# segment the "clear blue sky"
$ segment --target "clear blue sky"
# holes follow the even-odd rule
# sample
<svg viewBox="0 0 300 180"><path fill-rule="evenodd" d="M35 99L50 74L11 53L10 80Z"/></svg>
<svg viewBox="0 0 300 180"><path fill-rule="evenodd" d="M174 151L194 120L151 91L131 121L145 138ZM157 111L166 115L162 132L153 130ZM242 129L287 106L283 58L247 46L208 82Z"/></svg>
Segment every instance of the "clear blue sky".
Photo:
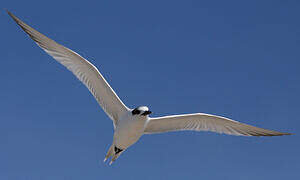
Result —
<svg viewBox="0 0 300 180"><path fill-rule="evenodd" d="M161 0L143 1L120 1L64 1L60 0L42 1L19 1L11 0L0 3L3 7L11 11L26 22L58 42L74 50L96 65L123 101L130 107L141 105L148 105L155 116L183 113L202 112L225 116L245 123L279 131L297 133L292 136L266 138L229 136L203 132L186 132L149 135L143 136L140 141L126 151L111 167L101 162L112 140L113 130L112 123L85 87L73 75L44 52L30 40L2 9L0 16L1 27L0 44L1 51L0 70L1 91L0 98L1 119L0 132L0 180L56 180L143 179L170 179L174 180L191 179L218 179L263 180L300 179L300 153L300 120L299 115L300 83L300 1L294 1L190 1Z"/></svg>

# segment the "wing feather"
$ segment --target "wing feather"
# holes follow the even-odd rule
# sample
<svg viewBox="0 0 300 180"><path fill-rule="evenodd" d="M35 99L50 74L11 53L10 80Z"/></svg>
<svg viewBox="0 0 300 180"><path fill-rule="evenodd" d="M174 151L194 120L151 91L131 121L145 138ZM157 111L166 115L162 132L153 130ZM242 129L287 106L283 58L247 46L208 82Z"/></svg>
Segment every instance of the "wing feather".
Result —
<svg viewBox="0 0 300 180"><path fill-rule="evenodd" d="M210 131L219 133L223 133L232 135L251 136L273 136L290 135L290 133L283 133L275 131L260 128L249 125L232 120L224 117L201 113L194 113L196 114L177 115L160 117L154 118L150 118L147 125L145 129L145 134L160 133L174 131L192 130L197 131Z"/></svg>
<svg viewBox="0 0 300 180"><path fill-rule="evenodd" d="M107 114L113 121L115 126L116 125L120 114L129 109L125 105L120 99L104 78L95 66L75 52L57 43L34 29L9 12L8 13L13 19L37 44L40 47L47 53L73 73L89 90L93 95L99 104Z"/></svg>

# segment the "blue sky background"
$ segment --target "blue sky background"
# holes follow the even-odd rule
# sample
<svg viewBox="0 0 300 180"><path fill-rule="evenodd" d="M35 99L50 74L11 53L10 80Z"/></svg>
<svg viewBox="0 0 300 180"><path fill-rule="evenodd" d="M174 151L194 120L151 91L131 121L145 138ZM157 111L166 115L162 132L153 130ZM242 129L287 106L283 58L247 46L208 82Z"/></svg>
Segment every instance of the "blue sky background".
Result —
<svg viewBox="0 0 300 180"><path fill-rule="evenodd" d="M300 123L299 114L300 68L300 1L231 1L191 1L160 0L144 1L137 0L91 1L35 1L31 0L21 1L2 1L1 6L10 10L23 20L56 41L74 50L96 65L123 101L130 107L141 105L148 105L155 116L183 113L204 112L223 116L261 127L280 131L297 133L292 136L264 138L230 136L201 132L185 132L150 135L143 136L140 141L130 148L111 166L101 162L112 140L113 130L112 123L85 87L68 71L35 45L8 16L3 9L0 15L1 28L0 43L1 55L0 66L1 80L0 107L1 116L0 135L0 180L47 180L152 179L222 179L263 180L300 179L300 143L299 139Z"/></svg>

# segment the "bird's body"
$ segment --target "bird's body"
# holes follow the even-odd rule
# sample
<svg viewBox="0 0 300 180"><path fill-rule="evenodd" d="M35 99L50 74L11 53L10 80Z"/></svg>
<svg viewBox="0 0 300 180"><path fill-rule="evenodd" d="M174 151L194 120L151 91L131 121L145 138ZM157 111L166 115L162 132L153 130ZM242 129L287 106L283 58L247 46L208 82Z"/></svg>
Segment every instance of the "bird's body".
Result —
<svg viewBox="0 0 300 180"><path fill-rule="evenodd" d="M121 149L125 149L132 145L133 144L144 134L144 130L146 126L147 120L148 122L149 117L145 116L132 116L132 112L128 112L125 116L121 118L119 124L116 126L114 134L114 143L117 147Z"/></svg>
<svg viewBox="0 0 300 180"><path fill-rule="evenodd" d="M89 90L93 95L99 104L109 117L112 119L114 127L114 132L113 141L106 155L105 160L112 157L110 164L117 159L120 155L126 149L138 141L143 134L161 133L165 132L186 130L201 131L210 131L232 135L253 136L275 136L288 135L291 133L284 133L260 128L238 122L224 117L201 113L168 116L152 118L148 116L151 112L148 107L144 106L137 107L133 109L128 108L120 99L101 74L95 66L75 52L55 42L26 24L11 13L7 12L19 26L47 53L73 73Z"/></svg>
<svg viewBox="0 0 300 180"><path fill-rule="evenodd" d="M105 157L104 161L110 157L113 156L112 160L114 161L120 154L122 152L129 147L138 141L143 134L149 119L148 115L143 116L145 115L138 116L140 115L135 115L131 112L134 110L129 110L129 111L123 114L120 118L118 122L119 123L115 125L115 129L113 138L113 142L107 153L106 157ZM144 106L142 107L135 108L138 109L143 109L145 110L140 112L149 112L148 108Z"/></svg>

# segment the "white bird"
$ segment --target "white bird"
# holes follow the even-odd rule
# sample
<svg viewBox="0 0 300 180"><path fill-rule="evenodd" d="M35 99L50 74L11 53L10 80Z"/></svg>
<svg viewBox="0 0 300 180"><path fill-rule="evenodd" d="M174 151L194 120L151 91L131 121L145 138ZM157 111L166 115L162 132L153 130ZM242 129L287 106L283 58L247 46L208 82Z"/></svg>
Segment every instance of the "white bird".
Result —
<svg viewBox="0 0 300 180"><path fill-rule="evenodd" d="M47 53L73 73L89 90L106 113L113 121L114 131L113 141L105 157L104 161L111 157L110 164L118 158L122 152L139 140L140 137L144 134L160 133L174 131L190 130L199 131L211 131L219 133L223 133L232 135L251 136L273 136L290 135L290 133L283 133L264 129L241 123L224 117L201 113L168 116L152 118L148 115L152 113L146 106L142 106L131 109L126 106L120 99L101 74L95 66L75 52L55 42L26 24L11 13L7 11L7 12L13 19L37 44L40 47Z"/></svg>

